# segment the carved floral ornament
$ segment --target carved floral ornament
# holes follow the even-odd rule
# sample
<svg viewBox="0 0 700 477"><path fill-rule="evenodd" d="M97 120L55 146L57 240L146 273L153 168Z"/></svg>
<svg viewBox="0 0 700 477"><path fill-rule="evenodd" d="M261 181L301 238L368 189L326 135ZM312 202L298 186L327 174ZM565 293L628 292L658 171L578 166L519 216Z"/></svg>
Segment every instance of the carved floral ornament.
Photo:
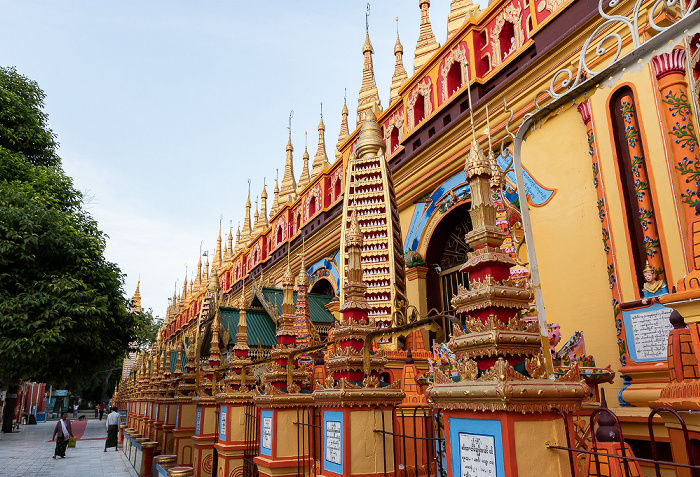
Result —
<svg viewBox="0 0 700 477"><path fill-rule="evenodd" d="M443 65L440 69L440 75L442 87L441 90L441 102L446 101L449 97L450 92L448 91L447 76L454 62L458 62L460 65L461 80L460 78L460 89L465 83L465 81L468 76L468 60L466 47L462 44L460 44L452 50L445 59Z"/></svg>
<svg viewBox="0 0 700 477"><path fill-rule="evenodd" d="M401 109L391 116L385 124L384 131L384 138L387 143L387 150L389 146L388 141L394 128L398 129L399 138L403 138L404 111Z"/></svg>
<svg viewBox="0 0 700 477"><path fill-rule="evenodd" d="M305 222L311 217L310 210L310 204L312 199L316 197L316 210L314 214L318 212L322 207L322 191L321 184L317 183L306 195L304 200L303 211L303 221Z"/></svg>
<svg viewBox="0 0 700 477"><path fill-rule="evenodd" d="M408 130L412 129L416 126L415 115L415 106L419 95L423 97L424 105L424 118L428 117L432 112L432 103L431 99L432 85L430 78L426 77L413 89L409 96L407 104L407 122Z"/></svg>
<svg viewBox="0 0 700 477"><path fill-rule="evenodd" d="M499 15L496 20L495 25L490 34L493 55L492 58L492 65L494 68L501 64L508 55L522 46L525 40L525 34L522 28L522 7L519 2L515 1L505 8ZM499 38L506 21L513 25L514 36L511 40L511 49L506 52L501 52L501 47Z"/></svg>

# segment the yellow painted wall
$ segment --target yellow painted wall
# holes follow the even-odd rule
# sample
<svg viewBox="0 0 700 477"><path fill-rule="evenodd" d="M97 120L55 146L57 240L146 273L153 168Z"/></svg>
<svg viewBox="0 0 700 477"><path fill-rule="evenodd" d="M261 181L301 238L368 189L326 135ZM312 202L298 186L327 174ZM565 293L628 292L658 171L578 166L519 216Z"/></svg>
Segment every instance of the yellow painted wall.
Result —
<svg viewBox="0 0 700 477"><path fill-rule="evenodd" d="M563 451L548 449L547 444L562 446L567 446L566 437L561 419L554 421L518 421L514 422L515 449L517 458L518 477L532 477L570 475L570 467L567 453ZM541 437L533 440L533 436Z"/></svg>
<svg viewBox="0 0 700 477"><path fill-rule="evenodd" d="M542 127L536 129L527 137L522 150L523 165L542 183L557 188L557 192L546 206L530 209L535 244L541 279L547 323L560 323L563 343L576 331L584 332L586 352L595 356L597 366L613 365L614 370L620 366L612 304L612 296L608 283L606 256L603 249L600 221L596 205L597 200L592 175L592 161L588 151L586 129L577 110L571 107L547 121ZM622 386L619 377L614 384L615 392Z"/></svg>
<svg viewBox="0 0 700 477"><path fill-rule="evenodd" d="M351 411L350 418L351 474L372 474L384 472L384 458L382 452L382 435L373 431L382 427L381 414L377 409ZM388 473L393 469L394 463L390 452L387 452L386 464ZM392 420L390 411L385 411L385 422L388 428ZM391 449L391 440L388 436L385 443L386 449Z"/></svg>

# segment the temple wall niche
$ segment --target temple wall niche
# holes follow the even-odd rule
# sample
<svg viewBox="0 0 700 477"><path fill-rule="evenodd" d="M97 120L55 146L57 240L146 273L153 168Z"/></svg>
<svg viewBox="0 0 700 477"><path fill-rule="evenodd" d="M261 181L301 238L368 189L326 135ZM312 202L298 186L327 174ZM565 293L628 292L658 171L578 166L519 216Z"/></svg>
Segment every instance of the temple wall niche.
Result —
<svg viewBox="0 0 700 477"><path fill-rule="evenodd" d="M645 153L650 159L647 168L650 185L654 191L657 226L665 260L666 280L671 286L686 274L680 231L675 210L674 199L669 173L663 133L656 111L656 94L654 86L649 80L650 74L647 65L642 72L627 75L623 78L624 82L615 86L629 85L634 93L637 105L641 136ZM607 206L611 227L611 234L615 242L618 270L632 270L631 257L627 249L626 231L621 197L618 186L618 175L615 168L614 145L610 122L608 118L609 102L615 90L605 89L590 97L592 114L600 158L601 174L606 186ZM629 273L618 273L617 279L620 284L622 301L634 301L639 293L636 278Z"/></svg>
<svg viewBox="0 0 700 477"><path fill-rule="evenodd" d="M543 207L529 207L541 279L547 322L561 324L562 335L569 336L576 331L583 331L586 341L586 353L594 356L599 367L611 364L615 370L620 364L612 305L612 295L608 284L607 263L601 237L601 229L587 140L586 129L577 110L571 108L549 119L545 128L533 130L523 144L522 155L523 165L539 180L557 189L557 194ZM622 379L616 379L610 390L611 397L621 389Z"/></svg>

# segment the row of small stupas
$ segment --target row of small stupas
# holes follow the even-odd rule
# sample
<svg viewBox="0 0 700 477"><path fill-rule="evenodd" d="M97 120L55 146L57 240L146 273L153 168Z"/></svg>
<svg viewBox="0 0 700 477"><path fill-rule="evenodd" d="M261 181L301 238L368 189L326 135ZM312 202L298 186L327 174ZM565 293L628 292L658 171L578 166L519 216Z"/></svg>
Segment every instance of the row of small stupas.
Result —
<svg viewBox="0 0 700 477"><path fill-rule="evenodd" d="M270 249L289 239L318 211L342 198L344 182L341 164L341 151L350 134L348 123L349 110L344 103L339 134L332 163L326 152L325 127L322 113L318 127L318 146L312 162L307 147L304 152L301 176L296 180L293 164L293 148L290 129L283 177L280 185L276 179L272 206L268 211L268 193L264 184L260 197L260 209L255 199L255 210L251 213L252 204L249 191L243 224L234 235L232 229L223 241L220 230L214 255L210 266L208 259L203 268L200 257L195 277L184 282L181 293L175 292L170 302L166 315L168 323L190 308L190 315L198 313L201 308L201 301L212 269L220 270L233 262L235 257L248 248L256 246L256 238L273 227L274 231L270 240ZM363 48L364 62L356 118L359 127L368 109L372 109L377 115L383 110L375 80L372 56L374 52L368 30ZM419 0L419 7L421 11L420 30L414 56L414 71L419 71L440 46L434 35L429 16L430 0ZM448 39L470 18L478 16L480 8L470 0L452 0L448 19ZM397 32L397 39L394 50L396 62L391 84L390 104L400 98L399 91L409 78L403 63L403 48ZM390 305L396 297L393 293L385 293L384 307L378 306L373 315L388 319ZM264 259L264 250L253 249L248 264L248 270ZM327 176L331 196L330 201L322 197L319 175ZM390 272L379 269L373 278L378 283L388 283ZM244 270L239 270L232 275L235 282L246 274ZM286 210L289 216L286 220L277 220ZM391 151L391 146L387 141L387 153ZM370 201L375 198L365 198Z"/></svg>

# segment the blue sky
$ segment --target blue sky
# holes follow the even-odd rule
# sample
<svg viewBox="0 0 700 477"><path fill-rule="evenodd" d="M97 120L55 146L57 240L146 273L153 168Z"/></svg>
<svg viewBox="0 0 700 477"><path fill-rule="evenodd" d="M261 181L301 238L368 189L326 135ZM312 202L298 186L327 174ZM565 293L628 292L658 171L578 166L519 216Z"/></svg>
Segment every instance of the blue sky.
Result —
<svg viewBox="0 0 700 477"><path fill-rule="evenodd" d="M0 33L0 66L11 66L37 82L47 94L46 105L50 126L57 135L64 168L88 198L88 208L109 237L106 255L126 273L125 293L131 297L140 276L143 305L162 317L175 288L181 291L187 265L190 278L197 265L199 249L213 251L222 214L224 232L243 219L249 178L252 200L261 192L265 177L271 202L276 167L283 173L289 111L293 109L292 136L296 177L301 171L305 131L309 132L308 147L312 159L316 150L320 103L323 107L328 157L332 160L339 129L345 87L352 130L362 73L366 2L352 1L81 1L0 1L4 21ZM389 0L372 3L368 26L374 50L375 75L383 105L387 107L394 62L397 16L407 72L411 74L420 16L417 0ZM444 43L450 0L433 0L430 10L431 23L438 42Z"/></svg>

